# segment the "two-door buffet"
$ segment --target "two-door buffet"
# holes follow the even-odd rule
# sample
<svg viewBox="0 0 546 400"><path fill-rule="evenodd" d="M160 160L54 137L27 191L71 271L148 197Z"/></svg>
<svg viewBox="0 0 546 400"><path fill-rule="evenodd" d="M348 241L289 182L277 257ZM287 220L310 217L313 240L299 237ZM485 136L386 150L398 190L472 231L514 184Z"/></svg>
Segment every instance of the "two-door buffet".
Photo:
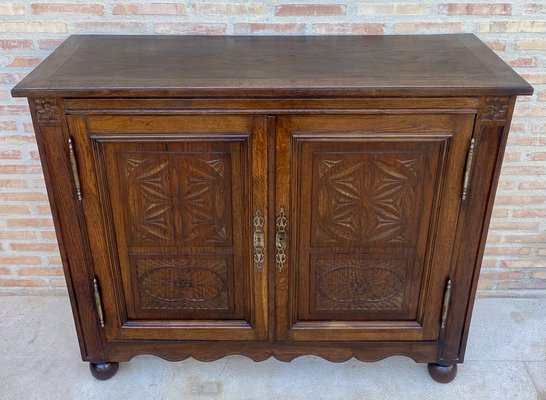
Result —
<svg viewBox="0 0 546 400"><path fill-rule="evenodd" d="M438 382L450 382L463 360L472 307L498 178L516 96L532 94L533 89L474 35L262 37L120 36L83 35L71 37L11 91L14 96L28 97L52 209L82 355L96 378L105 380L115 374L119 363L140 354L153 354L169 360L211 360L238 353L260 361L272 356L287 361L305 353L333 360L377 360L390 355L404 355L429 364L429 373Z"/></svg>

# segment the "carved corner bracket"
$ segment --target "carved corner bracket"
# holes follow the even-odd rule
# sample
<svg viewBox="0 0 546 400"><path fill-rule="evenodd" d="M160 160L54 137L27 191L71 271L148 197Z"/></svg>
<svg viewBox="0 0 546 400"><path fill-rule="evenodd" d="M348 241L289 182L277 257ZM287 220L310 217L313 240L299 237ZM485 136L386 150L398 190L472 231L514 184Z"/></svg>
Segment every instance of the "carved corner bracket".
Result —
<svg viewBox="0 0 546 400"><path fill-rule="evenodd" d="M39 98L33 100L37 119L38 122L59 122L61 119L61 114L59 109L57 103L56 99L49 98L43 99L37 99Z"/></svg>
<svg viewBox="0 0 546 400"><path fill-rule="evenodd" d="M485 97L483 100L481 119L482 122L506 122L508 116L508 112L510 107L510 98L489 97Z"/></svg>

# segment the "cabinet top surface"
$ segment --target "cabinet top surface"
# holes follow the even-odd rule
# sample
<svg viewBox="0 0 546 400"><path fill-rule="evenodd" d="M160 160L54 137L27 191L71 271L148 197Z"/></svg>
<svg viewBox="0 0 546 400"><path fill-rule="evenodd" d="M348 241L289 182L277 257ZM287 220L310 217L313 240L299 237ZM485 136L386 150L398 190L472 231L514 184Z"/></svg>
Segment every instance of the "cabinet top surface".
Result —
<svg viewBox="0 0 546 400"><path fill-rule="evenodd" d="M355 96L455 96L532 94L532 87L526 82L473 34L455 35L337 36L146 36L78 35L70 37L29 75L12 90L13 96L110 97L224 97L261 96L266 97Z"/></svg>

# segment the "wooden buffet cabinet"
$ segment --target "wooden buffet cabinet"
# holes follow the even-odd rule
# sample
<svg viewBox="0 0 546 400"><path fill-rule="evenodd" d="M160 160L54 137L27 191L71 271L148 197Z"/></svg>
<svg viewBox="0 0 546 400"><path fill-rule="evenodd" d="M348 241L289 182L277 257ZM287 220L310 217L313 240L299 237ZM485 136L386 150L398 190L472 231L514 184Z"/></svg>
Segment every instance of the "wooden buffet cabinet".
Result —
<svg viewBox="0 0 546 400"><path fill-rule="evenodd" d="M11 91L14 96L28 96L63 261L82 356L97 379L111 378L120 363L140 354L153 354L172 361L192 357L209 360L240 353L258 361L272 356L287 361L306 353L337 361L353 358L370 361L401 354L429 364L430 376L442 383L454 379L457 364L463 361L474 296L506 140L516 96L532 94L533 89L473 35L392 36L240 37L110 36L72 36Z"/></svg>

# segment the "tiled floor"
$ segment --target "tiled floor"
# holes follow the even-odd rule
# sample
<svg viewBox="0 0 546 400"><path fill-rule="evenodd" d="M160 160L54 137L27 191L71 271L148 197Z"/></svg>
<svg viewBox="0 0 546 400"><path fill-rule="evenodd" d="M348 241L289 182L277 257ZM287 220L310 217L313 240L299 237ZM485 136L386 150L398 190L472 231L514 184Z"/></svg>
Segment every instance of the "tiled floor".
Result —
<svg viewBox="0 0 546 400"><path fill-rule="evenodd" d="M477 400L498 399L531 399L546 400L546 299L478 299L470 334L466 362L459 366L458 377L446 386L430 380L425 366L403 357L392 357L376 363L363 363L353 360L338 364L307 356L285 363L270 359L259 364L240 356L231 356L212 363L204 363L193 360L172 363L150 356L141 356L120 365L120 370L114 378L103 382L94 380L89 373L87 364L81 362L67 297L30 297L2 296L0 300L0 400L63 399L166 399L265 399L269 400L322 399L390 399L473 399Z"/></svg>

